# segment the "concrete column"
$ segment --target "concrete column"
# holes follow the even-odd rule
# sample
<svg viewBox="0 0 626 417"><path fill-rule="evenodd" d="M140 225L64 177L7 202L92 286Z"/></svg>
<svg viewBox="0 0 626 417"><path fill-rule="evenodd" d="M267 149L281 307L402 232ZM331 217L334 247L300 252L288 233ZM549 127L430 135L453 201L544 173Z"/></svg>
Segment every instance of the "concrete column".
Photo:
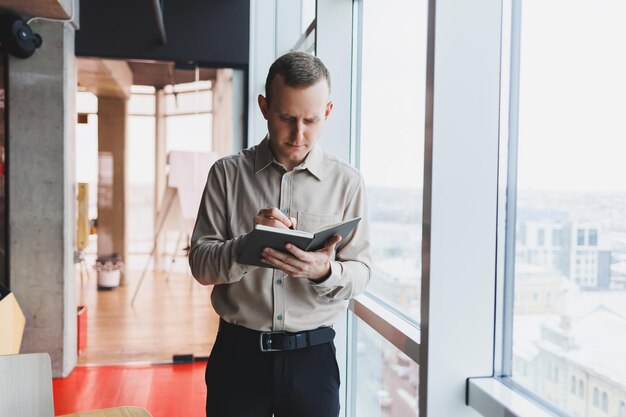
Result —
<svg viewBox="0 0 626 417"><path fill-rule="evenodd" d="M77 358L75 272L73 257L76 221L75 217L74 152L76 69L74 50L74 27L68 24L53 22L37 21L32 23L33 29L43 37L43 45L28 59L10 58L8 76L8 111L9 209L10 244L9 267L11 286L26 316L26 326L21 352L47 352L51 355L53 377L67 376L75 366Z"/></svg>
<svg viewBox="0 0 626 417"><path fill-rule="evenodd" d="M123 261L127 261L126 236L126 146L127 122L127 99L122 97L108 97L98 96L98 148L100 165L99 170L98 201L98 245L97 252L99 257L117 253L122 257ZM125 283L124 275L121 284Z"/></svg>
<svg viewBox="0 0 626 417"><path fill-rule="evenodd" d="M7 235L8 226L4 220L0 220L0 284L6 288L10 287L8 269L7 271L8 260L6 257L9 251L8 249L9 241L4 239ZM5 135L8 120L5 120L6 114L4 111L0 117L0 135L1 139L0 162L4 165L6 160L5 157L5 151L7 147L8 139ZM1 196L0 199L0 209L3 214L8 209L7 205L8 199L6 184L7 175L6 168L3 166L1 170L0 179ZM8 70L4 60L0 65L0 85L6 100L6 95L7 87L5 83L5 74Z"/></svg>
<svg viewBox="0 0 626 417"><path fill-rule="evenodd" d="M166 165L167 161L166 148L166 128L165 105L165 94L162 88L155 92L155 178L154 201L154 231L155 237L159 226L156 221L159 217L166 186ZM163 258L165 247L165 234L155 241L154 271L163 271Z"/></svg>
<svg viewBox="0 0 626 417"><path fill-rule="evenodd" d="M213 116L213 143L212 148L220 157L229 155L233 153L233 71L232 69L218 69L215 80L213 84L213 104L212 108Z"/></svg>

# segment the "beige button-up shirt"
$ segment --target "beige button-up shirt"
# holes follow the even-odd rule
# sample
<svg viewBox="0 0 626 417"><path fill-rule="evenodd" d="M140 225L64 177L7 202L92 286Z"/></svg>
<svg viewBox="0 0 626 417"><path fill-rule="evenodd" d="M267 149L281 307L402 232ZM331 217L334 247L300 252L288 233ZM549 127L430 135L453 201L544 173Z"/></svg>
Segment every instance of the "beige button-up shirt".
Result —
<svg viewBox="0 0 626 417"><path fill-rule="evenodd" d="M238 154L218 160L211 168L200 206L192 238L189 260L193 276L202 284L213 285L212 303L217 313L228 322L256 330L291 331L302 331L333 324L345 310L349 299L363 292L371 274L369 247L369 228L365 188L361 175L356 169L325 152L318 144L314 146L303 163L288 173L273 157L266 137L259 145L243 150ZM360 216L362 220L352 234L338 244L335 258L331 262L331 276L318 285L307 279L291 277L279 270L239 264L236 260L245 243L246 236L253 228L253 218L261 208L278 207L285 215L297 218L297 230L313 231L325 225Z"/></svg>

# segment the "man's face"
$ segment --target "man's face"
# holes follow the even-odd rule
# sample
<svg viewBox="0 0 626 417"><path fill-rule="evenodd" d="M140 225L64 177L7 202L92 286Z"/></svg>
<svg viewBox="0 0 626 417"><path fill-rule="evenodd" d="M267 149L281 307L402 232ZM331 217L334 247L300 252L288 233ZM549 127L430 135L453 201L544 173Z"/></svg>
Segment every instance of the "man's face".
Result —
<svg viewBox="0 0 626 417"><path fill-rule="evenodd" d="M327 81L323 79L310 87L292 87L285 85L283 78L280 74L272 81L270 103L260 94L258 98L259 105L264 117L267 121L270 140L270 147L277 161L282 164L289 170L300 164L318 140L324 123L332 110L333 104L328 101L329 89Z"/></svg>

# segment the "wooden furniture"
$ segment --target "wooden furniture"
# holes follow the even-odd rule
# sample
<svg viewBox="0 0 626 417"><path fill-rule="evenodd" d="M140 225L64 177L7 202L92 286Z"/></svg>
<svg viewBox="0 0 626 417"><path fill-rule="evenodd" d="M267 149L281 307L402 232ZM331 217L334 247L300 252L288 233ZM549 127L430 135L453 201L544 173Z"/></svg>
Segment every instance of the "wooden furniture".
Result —
<svg viewBox="0 0 626 417"><path fill-rule="evenodd" d="M25 317L13 293L9 293L3 298L0 297L0 355L15 354L19 353L21 343L25 325Z"/></svg>
<svg viewBox="0 0 626 417"><path fill-rule="evenodd" d="M150 413L148 413L145 409L137 407L114 407L116 408L111 408L99 410L83 412L71 414L67 414L59 417L151 417Z"/></svg>
<svg viewBox="0 0 626 417"><path fill-rule="evenodd" d="M0 417L54 417L54 409L51 370L51 361L48 353L36 353L32 354L24 354L0 356L0 403ZM136 407L117 407L107 409L83 412L67 415L62 417L152 417L145 409Z"/></svg>

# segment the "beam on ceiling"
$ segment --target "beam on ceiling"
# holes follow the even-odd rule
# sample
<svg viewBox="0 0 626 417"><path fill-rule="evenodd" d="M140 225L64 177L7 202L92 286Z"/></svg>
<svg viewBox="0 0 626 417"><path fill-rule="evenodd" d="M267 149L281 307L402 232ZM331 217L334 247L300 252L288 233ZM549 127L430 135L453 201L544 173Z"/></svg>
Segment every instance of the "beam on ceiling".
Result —
<svg viewBox="0 0 626 417"><path fill-rule="evenodd" d="M17 13L28 16L43 17L57 19L69 19L71 14L72 2L67 0L0 0L0 7L9 9Z"/></svg>
<svg viewBox="0 0 626 417"><path fill-rule="evenodd" d="M129 66L125 61L111 60L95 58L77 58L78 76L78 85L87 89L98 96L130 98L130 88L133 83L133 75Z"/></svg>

